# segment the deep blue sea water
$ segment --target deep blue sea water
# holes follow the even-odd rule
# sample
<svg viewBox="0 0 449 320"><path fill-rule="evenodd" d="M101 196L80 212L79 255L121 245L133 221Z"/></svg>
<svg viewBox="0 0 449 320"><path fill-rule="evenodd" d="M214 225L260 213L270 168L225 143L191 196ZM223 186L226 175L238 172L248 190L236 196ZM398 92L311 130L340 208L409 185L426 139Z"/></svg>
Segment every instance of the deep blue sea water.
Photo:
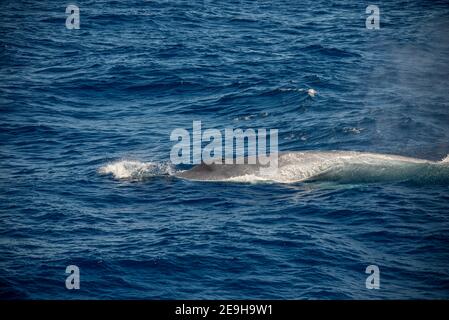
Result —
<svg viewBox="0 0 449 320"><path fill-rule="evenodd" d="M99 172L103 166L127 160L164 165L169 161L171 131L176 128L191 129L193 120L201 120L204 128L279 128L279 150L353 150L395 154L437 161L449 154L449 3L445 1L382 1L374 3L380 7L380 30L365 29L367 1L205 0L157 0L77 1L81 19L80 30L65 28L67 1L0 1L0 299L243 299L374 299L449 298L449 178L423 183L408 180L361 183L322 182L285 184L271 183L205 183L156 174L145 179L117 179ZM372 263L380 268L380 290L367 290L365 268ZM67 265L78 265L81 277L81 290L66 290ZM309 87L319 92L314 98L306 94Z"/></svg>

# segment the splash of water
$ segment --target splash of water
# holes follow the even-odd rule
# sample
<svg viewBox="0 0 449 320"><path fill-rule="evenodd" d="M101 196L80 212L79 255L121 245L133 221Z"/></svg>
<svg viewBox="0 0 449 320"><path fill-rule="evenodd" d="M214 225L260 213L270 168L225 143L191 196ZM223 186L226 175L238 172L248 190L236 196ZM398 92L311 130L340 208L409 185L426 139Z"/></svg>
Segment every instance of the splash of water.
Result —
<svg viewBox="0 0 449 320"><path fill-rule="evenodd" d="M168 175L172 175L174 172L172 165L168 163L146 162L142 162L134 160L120 160L115 162L109 163L99 168L98 173L106 175L112 175L115 179L122 180L132 180L139 181L151 178L157 176Z"/></svg>

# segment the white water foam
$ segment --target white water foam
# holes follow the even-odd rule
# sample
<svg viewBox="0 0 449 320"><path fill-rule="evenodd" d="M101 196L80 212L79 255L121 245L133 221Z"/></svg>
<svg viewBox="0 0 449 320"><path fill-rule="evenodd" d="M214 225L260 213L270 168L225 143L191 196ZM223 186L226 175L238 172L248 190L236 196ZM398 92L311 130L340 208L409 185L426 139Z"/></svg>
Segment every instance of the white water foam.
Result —
<svg viewBox="0 0 449 320"><path fill-rule="evenodd" d="M449 154L440 162L445 163L449 163Z"/></svg>
<svg viewBox="0 0 449 320"><path fill-rule="evenodd" d="M284 92L305 92L311 97L315 97L316 93L317 95L318 93L315 89L311 88L280 88L279 91Z"/></svg>
<svg viewBox="0 0 449 320"><path fill-rule="evenodd" d="M169 164L164 163L148 162L142 162L134 160L121 160L114 162L110 163L99 168L98 172L101 174L108 174L112 175L115 179L122 180L142 180L157 176L168 175L172 175L174 171L173 167Z"/></svg>

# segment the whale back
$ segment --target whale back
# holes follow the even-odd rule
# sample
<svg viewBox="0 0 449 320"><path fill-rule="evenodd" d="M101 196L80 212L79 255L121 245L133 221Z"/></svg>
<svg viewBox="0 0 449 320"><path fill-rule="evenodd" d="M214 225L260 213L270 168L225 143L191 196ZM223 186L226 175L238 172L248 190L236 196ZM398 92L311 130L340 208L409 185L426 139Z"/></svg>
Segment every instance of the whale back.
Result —
<svg viewBox="0 0 449 320"><path fill-rule="evenodd" d="M444 181L449 181L449 166L432 161L395 155L346 151L327 151L323 152L306 151L302 152L283 152L278 155L278 170L274 172L267 172L260 170L263 166L258 163L254 164L247 164L247 158L244 164L212 164L208 165L203 163L188 170L177 173L178 177L192 180L209 181L235 181L240 182L271 181L285 183L308 181L318 181L327 180L345 182L362 182L392 180L435 179L443 177Z"/></svg>

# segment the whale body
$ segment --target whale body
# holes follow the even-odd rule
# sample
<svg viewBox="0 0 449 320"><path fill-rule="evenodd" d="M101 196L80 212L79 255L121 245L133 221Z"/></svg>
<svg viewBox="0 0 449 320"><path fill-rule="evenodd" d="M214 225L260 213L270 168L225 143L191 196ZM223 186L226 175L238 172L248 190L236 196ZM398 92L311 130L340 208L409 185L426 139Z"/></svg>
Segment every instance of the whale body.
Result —
<svg viewBox="0 0 449 320"><path fill-rule="evenodd" d="M278 170L274 172L265 172L261 170L262 165L257 163L257 158L254 164L248 164L248 158L245 159L245 164L212 164L208 165L203 163L195 166L189 170L182 171L175 174L178 178L200 181L225 181L246 182L269 181L281 183L289 183L315 181L362 182L391 181L405 180L449 183L449 157L441 161L433 161L395 155L349 151L304 151L302 152L283 152L278 154Z"/></svg>

